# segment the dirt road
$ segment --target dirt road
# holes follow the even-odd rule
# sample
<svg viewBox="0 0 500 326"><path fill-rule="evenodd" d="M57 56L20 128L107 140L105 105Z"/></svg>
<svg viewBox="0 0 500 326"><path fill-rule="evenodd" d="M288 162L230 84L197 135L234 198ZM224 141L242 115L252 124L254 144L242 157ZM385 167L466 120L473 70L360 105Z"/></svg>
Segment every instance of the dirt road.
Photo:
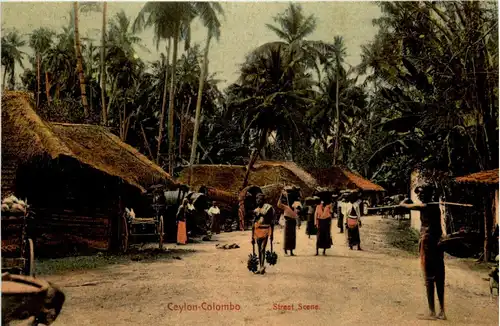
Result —
<svg viewBox="0 0 500 326"><path fill-rule="evenodd" d="M280 229L275 236L276 248L279 256L277 265L267 268L266 275L253 275L245 267L251 248L249 232L236 232L217 235L215 241L188 245L184 247L195 249L195 253L183 255L181 260L168 259L151 262L134 262L91 271L43 277L63 287L67 296L67 302L56 325L308 325L498 325L498 300L490 301L485 274L468 269L452 259L446 262L446 296L448 311L448 321L423 321L416 318L426 311L425 292L418 259L384 245L383 224L377 217L366 217L360 233L364 251L351 251L346 247L344 235L333 229L334 247L324 256L314 256L315 238L307 239L304 226L298 232L296 257L284 256L281 248L282 234ZM215 244L234 243L240 244L241 249L217 250ZM213 304L229 306L230 311L208 311ZM97 281L102 281L94 286L64 287L71 284ZM276 305L292 306L294 310L276 310Z"/></svg>

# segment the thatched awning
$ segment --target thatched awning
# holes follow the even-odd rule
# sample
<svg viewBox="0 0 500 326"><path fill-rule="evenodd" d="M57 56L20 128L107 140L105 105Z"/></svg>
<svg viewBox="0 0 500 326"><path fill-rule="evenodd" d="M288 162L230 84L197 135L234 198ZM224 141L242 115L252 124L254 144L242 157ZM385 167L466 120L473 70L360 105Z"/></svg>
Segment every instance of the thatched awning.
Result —
<svg viewBox="0 0 500 326"><path fill-rule="evenodd" d="M378 185L345 168L337 167L331 167L324 169L317 169L310 172L316 179L321 187L331 188L335 188L339 190L354 189L359 189L363 191L371 191L382 192L386 190Z"/></svg>
<svg viewBox="0 0 500 326"><path fill-rule="evenodd" d="M494 170L483 171L464 176L460 177L457 177L455 180L459 183L476 183L494 185L498 186L499 182L499 169L492 169Z"/></svg>
<svg viewBox="0 0 500 326"><path fill-rule="evenodd" d="M151 185L161 183L170 187L177 186L176 182L163 170L140 153L136 149L122 141L103 127L91 125L52 123L45 122L35 113L32 99L27 92L7 91L2 94L2 152L5 148L10 157L21 162L27 162L34 157L47 155L54 159L65 156L71 158L109 175L117 177L129 184L138 188L143 192Z"/></svg>
<svg viewBox="0 0 500 326"><path fill-rule="evenodd" d="M305 171L292 162L280 162L260 161L255 164L249 176L249 185L255 185L260 187L273 184L292 185L300 187L305 196L312 194L317 185L315 179ZM190 186L195 189L204 186L213 187L228 192L239 193L244 180L246 170L246 166L234 165L194 165ZM189 167L185 167L181 172L178 181L182 183L187 183L189 170Z"/></svg>

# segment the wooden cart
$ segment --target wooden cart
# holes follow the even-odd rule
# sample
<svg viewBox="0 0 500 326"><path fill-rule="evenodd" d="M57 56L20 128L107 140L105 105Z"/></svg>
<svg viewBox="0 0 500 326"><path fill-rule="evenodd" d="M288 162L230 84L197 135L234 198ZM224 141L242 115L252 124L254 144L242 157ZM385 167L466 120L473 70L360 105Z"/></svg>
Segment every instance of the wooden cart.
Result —
<svg viewBox="0 0 500 326"><path fill-rule="evenodd" d="M34 275L35 260L34 251L34 244L31 238L28 237L28 224L31 219L29 210L27 208L26 212L17 212L3 211L1 219L2 224L1 228L2 234L1 248L2 254L1 260L2 264L2 272L8 272L12 274L21 274L30 276Z"/></svg>
<svg viewBox="0 0 500 326"><path fill-rule="evenodd" d="M164 235L164 219L161 213L162 209L166 206L158 199L162 198L159 195L162 189L156 189L149 195L152 202L151 206L156 213L154 217L148 217L144 218L140 217L133 217L127 213L123 213L121 227L121 249L125 254L128 250L130 245L130 241L133 241L138 238L148 238L155 237L159 244L159 249L163 249Z"/></svg>

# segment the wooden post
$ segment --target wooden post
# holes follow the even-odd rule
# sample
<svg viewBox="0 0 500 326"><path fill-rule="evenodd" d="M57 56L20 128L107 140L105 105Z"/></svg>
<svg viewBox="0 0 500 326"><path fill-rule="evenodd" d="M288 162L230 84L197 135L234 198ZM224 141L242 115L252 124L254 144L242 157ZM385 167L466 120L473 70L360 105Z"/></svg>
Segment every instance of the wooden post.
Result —
<svg viewBox="0 0 500 326"><path fill-rule="evenodd" d="M484 230L485 234L484 243L484 249L483 258L484 262L490 261L490 248L492 229L492 214L494 190L493 192L491 188L487 187L484 187L486 193L484 195Z"/></svg>
<svg viewBox="0 0 500 326"><path fill-rule="evenodd" d="M108 237L108 249L111 251L117 251L119 250L121 231L121 217L124 212L124 207L122 197L123 196L119 195L117 208L118 210L116 216L114 213L111 217L110 226L110 233Z"/></svg>
<svg viewBox="0 0 500 326"><path fill-rule="evenodd" d="M494 200L493 205L494 205L492 210L493 214L493 227L497 227L496 226L498 223L498 198L499 192L498 194L498 189L496 189L494 195Z"/></svg>

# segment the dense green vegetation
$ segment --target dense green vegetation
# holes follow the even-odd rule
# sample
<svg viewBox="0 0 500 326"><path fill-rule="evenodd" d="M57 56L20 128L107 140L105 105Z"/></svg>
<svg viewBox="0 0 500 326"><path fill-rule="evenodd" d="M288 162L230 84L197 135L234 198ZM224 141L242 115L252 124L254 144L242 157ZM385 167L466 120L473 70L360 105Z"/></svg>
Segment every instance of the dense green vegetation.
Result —
<svg viewBox="0 0 500 326"><path fill-rule="evenodd" d="M32 49L31 68L23 67L21 88L34 93L40 114L50 120L102 124L171 172L177 166L194 162L207 163L253 164L259 155L269 159L291 159L308 169L336 164L347 166L390 190L406 192L409 173L416 165L442 170L457 175L498 167L498 22L496 2L381 2L382 16L374 21L379 30L374 40L362 48L362 64L352 68L346 61L346 48L341 35L332 35L329 40L312 40L308 38L318 25L315 17L304 12L300 5L292 4L266 26L276 34L275 42L263 44L244 57L238 81L224 90L219 89L216 77L209 72L208 50L190 42L190 27L194 20L200 19L207 31L207 42L216 41L224 29L223 11L219 3L150 2L134 17L127 17L123 12L108 18L105 5L92 3L73 4L68 25L57 31L39 27L26 38L14 30L2 35L3 85L14 89L15 67L26 54L19 49L27 43ZM78 34L78 16L89 11L102 12L104 37L100 40L87 39ZM151 63L143 62L133 50L142 44L136 32L150 30L162 55L160 60Z"/></svg>

